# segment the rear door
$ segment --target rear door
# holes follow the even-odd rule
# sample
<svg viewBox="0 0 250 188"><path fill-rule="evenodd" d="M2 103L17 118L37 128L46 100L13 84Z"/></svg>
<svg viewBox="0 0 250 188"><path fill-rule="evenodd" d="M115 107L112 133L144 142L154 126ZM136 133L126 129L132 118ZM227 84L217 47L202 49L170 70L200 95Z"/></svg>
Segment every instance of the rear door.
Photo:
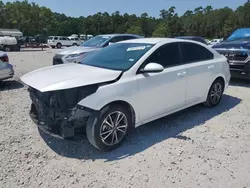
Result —
<svg viewBox="0 0 250 188"><path fill-rule="evenodd" d="M141 68L152 62L161 64L165 68L163 72L157 73L138 73L136 77L138 82L139 92L138 102L140 102L139 108L140 110L140 118L145 121L155 117L163 115L165 113L181 107L185 105L185 94L187 82L187 71L184 65L180 65L180 53L178 43L170 43L172 44L167 44L161 47L152 54L146 61Z"/></svg>
<svg viewBox="0 0 250 188"><path fill-rule="evenodd" d="M186 104L190 104L200 100L206 96L207 92L211 85L211 81L215 76L216 72L216 64L213 59L214 57L213 53L204 47L198 44L186 42L182 42L184 43L180 43L181 55L182 59L181 57L182 64L183 64L187 65L188 79L187 85Z"/></svg>

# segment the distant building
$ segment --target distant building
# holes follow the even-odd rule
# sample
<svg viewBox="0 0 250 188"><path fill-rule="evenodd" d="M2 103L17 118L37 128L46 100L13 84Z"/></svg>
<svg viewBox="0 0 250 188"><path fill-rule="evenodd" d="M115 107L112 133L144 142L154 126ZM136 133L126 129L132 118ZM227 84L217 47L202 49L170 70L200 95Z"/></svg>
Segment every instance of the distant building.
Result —
<svg viewBox="0 0 250 188"><path fill-rule="evenodd" d="M18 37L22 37L23 35L24 34L17 29L4 29L0 28L0 36L9 36Z"/></svg>

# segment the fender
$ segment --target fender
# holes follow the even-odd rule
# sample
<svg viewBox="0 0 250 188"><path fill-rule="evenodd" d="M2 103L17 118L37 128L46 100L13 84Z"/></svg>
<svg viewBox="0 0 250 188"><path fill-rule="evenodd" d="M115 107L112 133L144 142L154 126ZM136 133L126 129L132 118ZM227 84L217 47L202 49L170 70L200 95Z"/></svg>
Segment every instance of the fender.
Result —
<svg viewBox="0 0 250 188"><path fill-rule="evenodd" d="M105 106L110 103L117 101L122 101L126 102L130 104L134 110L137 117L136 118L136 122L139 121L138 100L137 96L138 94L138 87L137 82L131 81L132 82L126 81L122 81L120 82L116 82L99 87L96 92L88 96L79 102L78 105L86 107L95 110L100 110Z"/></svg>

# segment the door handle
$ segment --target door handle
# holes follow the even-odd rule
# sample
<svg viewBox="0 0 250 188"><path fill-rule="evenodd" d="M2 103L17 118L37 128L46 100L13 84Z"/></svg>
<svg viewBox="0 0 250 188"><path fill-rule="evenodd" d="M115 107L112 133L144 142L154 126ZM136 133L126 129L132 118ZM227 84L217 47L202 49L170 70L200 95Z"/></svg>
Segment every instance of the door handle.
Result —
<svg viewBox="0 0 250 188"><path fill-rule="evenodd" d="M214 67L214 65L210 65L209 67L208 65L208 69L213 69Z"/></svg>
<svg viewBox="0 0 250 188"><path fill-rule="evenodd" d="M177 74L179 77L183 77L188 73L186 72L181 72Z"/></svg>

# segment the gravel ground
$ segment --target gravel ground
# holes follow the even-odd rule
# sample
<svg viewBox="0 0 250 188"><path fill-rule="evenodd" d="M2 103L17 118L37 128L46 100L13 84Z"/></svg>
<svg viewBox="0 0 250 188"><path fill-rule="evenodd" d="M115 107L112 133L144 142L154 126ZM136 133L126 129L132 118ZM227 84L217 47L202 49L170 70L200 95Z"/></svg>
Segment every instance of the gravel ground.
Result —
<svg viewBox="0 0 250 188"><path fill-rule="evenodd" d="M250 112L250 82L239 80L234 80L226 92L223 99L218 107L209 109L199 105L140 127L127 139L123 146L109 153L100 152L93 148L84 137L69 141L57 139L38 131L35 125L30 119L28 115L30 100L25 86L18 82L20 75L40 67L51 65L53 55L56 50L49 49L45 51L29 51L17 53L9 53L11 63L15 65L16 74L15 78L4 82L0 89L0 187L86 187L118 187L122 188L133 187L152 187L156 188L169 187L178 187L193 188L197 187L208 188L246 188L250 187Z"/></svg>

